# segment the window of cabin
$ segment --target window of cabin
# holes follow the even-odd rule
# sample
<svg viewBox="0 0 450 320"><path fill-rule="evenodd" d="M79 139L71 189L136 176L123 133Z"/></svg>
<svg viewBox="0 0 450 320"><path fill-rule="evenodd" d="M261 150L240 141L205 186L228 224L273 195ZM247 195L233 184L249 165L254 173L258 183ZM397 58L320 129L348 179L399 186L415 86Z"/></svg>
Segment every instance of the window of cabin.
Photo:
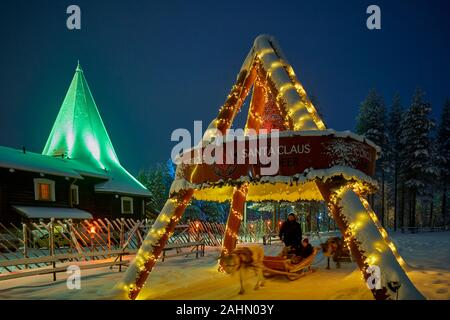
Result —
<svg viewBox="0 0 450 320"><path fill-rule="evenodd" d="M76 185L71 185L71 197L72 205L79 205L79 187Z"/></svg>
<svg viewBox="0 0 450 320"><path fill-rule="evenodd" d="M38 178L40 179L34 179L35 200L42 201L55 201L55 182L52 180Z"/></svg>
<svg viewBox="0 0 450 320"><path fill-rule="evenodd" d="M51 185L47 183L40 183L38 184L39 190L39 200L43 200L50 201L51 199L50 193Z"/></svg>
<svg viewBox="0 0 450 320"><path fill-rule="evenodd" d="M132 214L133 212L133 198L129 197L121 197L121 210L123 214Z"/></svg>

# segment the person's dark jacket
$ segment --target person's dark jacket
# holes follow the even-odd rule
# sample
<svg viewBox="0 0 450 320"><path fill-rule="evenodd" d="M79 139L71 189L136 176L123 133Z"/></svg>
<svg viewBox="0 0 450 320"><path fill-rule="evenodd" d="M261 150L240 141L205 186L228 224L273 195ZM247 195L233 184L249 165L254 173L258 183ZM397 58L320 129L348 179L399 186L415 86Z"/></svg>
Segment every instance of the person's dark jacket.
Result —
<svg viewBox="0 0 450 320"><path fill-rule="evenodd" d="M311 244L309 242L306 247L302 246L301 245L301 249L300 254L302 258L306 258L312 254L313 252L313 248Z"/></svg>
<svg viewBox="0 0 450 320"><path fill-rule="evenodd" d="M279 235L280 239L284 242L285 246L289 246L298 247L301 245L302 234L301 225L296 221L292 221L286 220L282 225L280 229Z"/></svg>

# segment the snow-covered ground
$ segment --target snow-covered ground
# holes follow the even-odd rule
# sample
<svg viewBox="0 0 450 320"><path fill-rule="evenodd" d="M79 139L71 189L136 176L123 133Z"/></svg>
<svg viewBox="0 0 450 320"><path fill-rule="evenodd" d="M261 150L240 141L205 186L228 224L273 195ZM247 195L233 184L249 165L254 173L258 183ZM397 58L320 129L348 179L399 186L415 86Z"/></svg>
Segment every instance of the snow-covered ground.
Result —
<svg viewBox="0 0 450 320"><path fill-rule="evenodd" d="M338 299L373 299L362 278L359 270L354 263L344 263L341 269L336 269L333 263L331 270L326 270L326 259L319 253L314 265L317 271L295 281L291 281L282 276L267 279L265 286L256 291L252 289L256 279L251 272L245 282L246 293L238 296L239 286L238 277L217 272L217 258L219 254L219 248L207 248L205 256L198 259L192 256L171 258L157 264L139 298L144 299ZM406 234L396 233L391 235L398 248L400 253L409 265L408 275L420 291L429 299L450 299L450 232L437 232L433 233ZM81 290L69 290L66 285L67 274L61 273L57 274L58 282L51 282L52 276L47 275L0 281L0 299L104 299L113 298L110 293L111 288L124 275L116 270L112 271L108 268L82 270ZM280 243L265 247L266 255L277 255L281 248ZM318 241L314 239L312 244L317 245Z"/></svg>

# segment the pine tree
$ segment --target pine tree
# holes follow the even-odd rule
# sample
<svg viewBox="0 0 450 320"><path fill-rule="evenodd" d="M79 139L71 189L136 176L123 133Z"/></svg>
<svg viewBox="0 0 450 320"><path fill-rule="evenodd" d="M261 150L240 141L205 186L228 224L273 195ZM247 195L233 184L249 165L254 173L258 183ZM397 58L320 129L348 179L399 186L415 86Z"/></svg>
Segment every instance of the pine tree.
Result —
<svg viewBox="0 0 450 320"><path fill-rule="evenodd" d="M431 146L432 142L430 134L434 124L430 117L431 108L429 103L423 102L424 92L420 89L416 89L411 106L402 119L401 126L400 142L402 147L401 158L402 177L409 194L409 227L412 228L416 226L416 213L417 197L424 194L424 189L430 185L436 172L432 162Z"/></svg>
<svg viewBox="0 0 450 320"><path fill-rule="evenodd" d="M189 206L187 206L183 215L183 221L184 221L191 220L189 221L198 220L205 220L205 216L198 205L197 201L193 201Z"/></svg>
<svg viewBox="0 0 450 320"><path fill-rule="evenodd" d="M380 220L384 226L385 208L385 173L388 169L387 165L388 153L388 141L386 119L387 121L385 104L381 95L379 95L375 89L371 89L368 94L365 100L361 103L358 117L357 118L356 132L364 136L379 146L382 150L380 157L377 161L376 177L381 181L381 193L380 197L381 201L380 210L381 215ZM374 206L374 200L371 200L371 205Z"/></svg>
<svg viewBox="0 0 450 320"><path fill-rule="evenodd" d="M446 225L447 207L447 198L448 186L450 182L450 99L447 99L445 103L440 122L438 130L437 143L437 155L438 153L437 161L438 165L439 177L440 186L442 191L441 202L441 214L444 226Z"/></svg>
<svg viewBox="0 0 450 320"><path fill-rule="evenodd" d="M433 133L432 140L430 146L431 158L430 167L435 171L430 175L433 177L426 188L423 189L421 193L424 200L424 212L429 209L428 220L428 226L433 227L434 206L435 194L437 190L438 186L438 182L439 170L438 171L439 164L438 144L437 139ZM421 215L424 217L424 214Z"/></svg>
<svg viewBox="0 0 450 320"><path fill-rule="evenodd" d="M167 163L165 164L158 163L147 170L141 170L137 178L151 193L151 197L149 202L146 205L147 216L151 217L155 217L160 211L163 207L168 198L169 194L170 187L173 180L170 174L169 168Z"/></svg>
<svg viewBox="0 0 450 320"><path fill-rule="evenodd" d="M398 230L397 229L398 213L398 207L397 203L398 197L399 160L399 151L401 147L399 138L400 132L400 125L403 112L403 108L401 102L400 96L398 93L394 96L391 109L389 115L388 131L389 141L389 154L390 166L393 171L393 187L392 187L394 195L393 194L394 216L394 231Z"/></svg>

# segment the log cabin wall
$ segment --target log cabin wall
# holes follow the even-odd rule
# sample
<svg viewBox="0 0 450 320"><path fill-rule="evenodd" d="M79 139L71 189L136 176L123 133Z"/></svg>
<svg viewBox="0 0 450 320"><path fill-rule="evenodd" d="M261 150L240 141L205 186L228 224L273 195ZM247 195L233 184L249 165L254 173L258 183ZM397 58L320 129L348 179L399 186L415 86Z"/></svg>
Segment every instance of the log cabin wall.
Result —
<svg viewBox="0 0 450 320"><path fill-rule="evenodd" d="M11 222L20 222L23 218L11 207L14 205L40 206L47 207L69 207L69 193L71 181L60 176L46 175L40 175L40 173L16 170L12 172L8 169L0 168L0 221L8 223ZM35 200L34 181L37 178L48 179L55 182L55 201L45 201Z"/></svg>
<svg viewBox="0 0 450 320"><path fill-rule="evenodd" d="M140 219L144 218L142 203L147 198L139 196L117 194L105 193L96 193L95 198L95 207L93 210L93 214L98 217L115 218L127 218ZM124 196L133 198L133 213L122 213L121 198Z"/></svg>
<svg viewBox="0 0 450 320"><path fill-rule="evenodd" d="M4 168L0 168L0 222L5 223L19 223L25 219L11 207L14 205L37 206L50 207L72 207L81 209L90 213L96 218L128 218L139 219L143 218L142 202L145 197L112 193L101 193L95 192L95 185L105 180L87 177L75 181L73 178L68 178L46 174L42 176L39 173L16 170L12 172L8 169ZM35 200L34 187L34 179L42 178L51 180L55 182L55 201L45 201ZM133 198L133 213L122 213L121 206L121 196L127 196ZM79 204L75 204L71 205L70 198L70 187L73 184L78 186Z"/></svg>

